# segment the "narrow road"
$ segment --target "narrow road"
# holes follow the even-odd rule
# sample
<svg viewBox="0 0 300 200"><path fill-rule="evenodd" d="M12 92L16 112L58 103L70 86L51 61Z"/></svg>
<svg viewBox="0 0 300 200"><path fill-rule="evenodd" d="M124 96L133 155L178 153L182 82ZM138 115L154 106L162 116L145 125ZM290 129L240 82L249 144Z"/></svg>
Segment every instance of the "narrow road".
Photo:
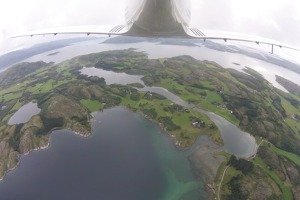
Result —
<svg viewBox="0 0 300 200"><path fill-rule="evenodd" d="M218 200L221 200L220 196L220 192L223 180L227 170L229 166L229 164L224 170L219 186L218 191ZM256 157L257 153L259 148L263 142L267 142L267 143L269 142L263 139L258 145L256 149L256 150L255 154L248 158L248 160L253 159Z"/></svg>
<svg viewBox="0 0 300 200"><path fill-rule="evenodd" d="M227 166L224 171L219 185L218 192L218 200L221 200L220 196L220 192L223 180L227 170L229 166Z"/></svg>
<svg viewBox="0 0 300 200"><path fill-rule="evenodd" d="M256 149L255 155L254 153L250 158L249 156L248 160L253 159L256 157L258 150L260 146L263 142L269 142L267 141L263 139L262 139L260 143L258 145Z"/></svg>

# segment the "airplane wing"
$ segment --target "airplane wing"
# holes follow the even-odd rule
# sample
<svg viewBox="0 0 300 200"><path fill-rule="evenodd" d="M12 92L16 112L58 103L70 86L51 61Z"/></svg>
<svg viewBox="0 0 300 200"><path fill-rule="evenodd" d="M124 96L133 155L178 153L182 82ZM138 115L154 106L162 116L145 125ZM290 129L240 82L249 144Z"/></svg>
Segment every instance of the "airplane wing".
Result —
<svg viewBox="0 0 300 200"><path fill-rule="evenodd" d="M272 49L271 48L271 53L273 53L274 47L285 48L293 50L300 51L300 49L291 46L286 44L280 43L279 42L264 38L250 35L236 33L228 32L207 31L204 32L197 28L187 27L188 26L183 26L184 29L187 35L191 37L206 40L224 40L225 42L230 41L251 42L249 43L263 44L270 45Z"/></svg>
<svg viewBox="0 0 300 200"><path fill-rule="evenodd" d="M34 31L27 32L22 34L22 33L17 35L11 36L11 38L15 38L28 36L45 35L69 34L84 34L88 35L93 34L101 34L110 36L113 35L121 35L127 32L131 28L132 24L127 24L129 25L116 25L96 26L83 26L69 27L65 27L49 29Z"/></svg>
<svg viewBox="0 0 300 200"><path fill-rule="evenodd" d="M281 43L268 39L249 35L233 33L226 32L208 31L201 31L200 29L196 28L189 27L182 24L183 29L186 34L177 35L177 34L173 36L169 34L168 37L189 38L196 38L206 40L222 40L226 42L228 41L232 41L249 42L258 44L265 44L271 46L271 53L273 53L274 47L285 48L300 51L300 49ZM138 37L139 36L143 37L145 35L137 33L138 34L133 34L129 32L133 24L128 24L126 25L117 25L95 26L86 26L66 27L49 29L34 31L27 32L19 35L11 36L11 38L15 38L29 36L33 36L42 35L40 36L48 35L69 34L85 34L88 36L92 34L99 34L111 36L112 35L123 35L134 36ZM159 34L155 33L154 37L159 37ZM151 33L145 36L151 37ZM160 36L165 37L167 35L162 35Z"/></svg>

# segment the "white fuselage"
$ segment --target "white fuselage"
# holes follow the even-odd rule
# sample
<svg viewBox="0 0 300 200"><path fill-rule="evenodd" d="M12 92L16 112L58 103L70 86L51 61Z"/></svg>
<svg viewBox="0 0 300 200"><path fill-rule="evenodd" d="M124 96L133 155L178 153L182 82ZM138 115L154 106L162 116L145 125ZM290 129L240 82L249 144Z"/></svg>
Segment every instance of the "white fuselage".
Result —
<svg viewBox="0 0 300 200"><path fill-rule="evenodd" d="M128 5L125 14L127 25L131 25L131 28L127 35L132 35L157 36L164 36L175 37L182 36L187 37L183 27L187 26L190 20L191 13L190 12L190 0L128 0Z"/></svg>

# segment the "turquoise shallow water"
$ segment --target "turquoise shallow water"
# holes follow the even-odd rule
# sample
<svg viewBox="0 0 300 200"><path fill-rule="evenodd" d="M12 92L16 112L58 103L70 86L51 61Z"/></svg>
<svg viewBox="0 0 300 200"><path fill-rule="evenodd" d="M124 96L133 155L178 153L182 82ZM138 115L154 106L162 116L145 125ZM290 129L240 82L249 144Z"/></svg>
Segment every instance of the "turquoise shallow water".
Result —
<svg viewBox="0 0 300 200"><path fill-rule="evenodd" d="M93 133L90 137L84 138L66 130L56 131L52 134L49 148L33 152L21 158L20 165L14 170L9 172L0 185L0 199L100 199L115 200L119 199L144 200L206 199L207 195L203 190L203 183L195 178L191 170L190 163L187 157L187 152L176 149L170 137L158 127L137 113L133 113L121 107L117 107L100 112L94 113Z"/></svg>

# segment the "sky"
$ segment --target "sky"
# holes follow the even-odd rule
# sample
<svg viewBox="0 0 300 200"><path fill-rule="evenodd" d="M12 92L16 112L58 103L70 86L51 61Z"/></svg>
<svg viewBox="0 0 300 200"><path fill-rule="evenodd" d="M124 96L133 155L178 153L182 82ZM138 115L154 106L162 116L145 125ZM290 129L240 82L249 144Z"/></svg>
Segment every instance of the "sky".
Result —
<svg viewBox="0 0 300 200"><path fill-rule="evenodd" d="M13 39L8 38L8 36L22 33L33 30L40 30L49 28L71 26L103 25L112 24L120 24L124 23L124 10L129 0L36 0L6 0L1 2L0 11L0 54L4 53L28 44L33 44L39 41L39 38ZM190 25L198 28L205 33L205 30L213 30L243 33L268 38L300 48L300 0L191 0L191 10L192 15Z"/></svg>

